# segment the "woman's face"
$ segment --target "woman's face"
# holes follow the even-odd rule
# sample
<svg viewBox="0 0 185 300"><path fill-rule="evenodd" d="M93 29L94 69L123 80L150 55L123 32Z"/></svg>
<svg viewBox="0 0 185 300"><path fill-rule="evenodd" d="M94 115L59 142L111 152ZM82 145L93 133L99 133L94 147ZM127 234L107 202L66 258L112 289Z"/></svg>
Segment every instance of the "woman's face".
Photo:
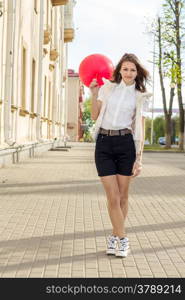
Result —
<svg viewBox="0 0 185 300"><path fill-rule="evenodd" d="M136 66L134 63L127 61L122 63L120 71L122 78L127 85L133 84L135 79L137 75L137 71Z"/></svg>

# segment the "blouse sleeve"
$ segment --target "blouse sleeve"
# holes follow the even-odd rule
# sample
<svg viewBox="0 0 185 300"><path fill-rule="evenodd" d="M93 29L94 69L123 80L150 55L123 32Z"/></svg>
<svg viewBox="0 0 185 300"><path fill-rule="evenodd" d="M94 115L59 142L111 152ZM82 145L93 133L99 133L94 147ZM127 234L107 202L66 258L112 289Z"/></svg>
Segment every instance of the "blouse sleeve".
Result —
<svg viewBox="0 0 185 300"><path fill-rule="evenodd" d="M146 99L143 104L142 115L143 117L147 117L147 113L150 112L151 104L151 99L150 98L146 98Z"/></svg>
<svg viewBox="0 0 185 300"><path fill-rule="evenodd" d="M102 85L99 90L98 93L97 101L98 100L99 100L103 102L105 101L105 89L104 85Z"/></svg>

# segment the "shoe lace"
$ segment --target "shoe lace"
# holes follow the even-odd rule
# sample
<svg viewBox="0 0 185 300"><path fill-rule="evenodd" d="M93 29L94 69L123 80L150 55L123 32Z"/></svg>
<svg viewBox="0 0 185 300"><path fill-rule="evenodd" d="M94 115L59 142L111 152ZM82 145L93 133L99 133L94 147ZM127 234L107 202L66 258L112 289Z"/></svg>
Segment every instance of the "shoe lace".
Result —
<svg viewBox="0 0 185 300"><path fill-rule="evenodd" d="M123 251L127 249L128 249L128 240L124 239L122 240L120 240L120 250L124 250Z"/></svg>
<svg viewBox="0 0 185 300"><path fill-rule="evenodd" d="M112 236L108 238L108 247L110 248L114 248L115 247L116 237Z"/></svg>

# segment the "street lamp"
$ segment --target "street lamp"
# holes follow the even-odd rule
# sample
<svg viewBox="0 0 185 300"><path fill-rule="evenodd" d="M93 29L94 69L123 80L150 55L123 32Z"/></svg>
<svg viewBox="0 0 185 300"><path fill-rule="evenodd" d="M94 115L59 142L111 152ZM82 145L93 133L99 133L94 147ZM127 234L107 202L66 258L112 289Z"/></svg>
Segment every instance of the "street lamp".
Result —
<svg viewBox="0 0 185 300"><path fill-rule="evenodd" d="M151 139L150 143L153 144L153 123L154 119L153 121L154 117L154 95L155 89L154 91L155 79L155 33L153 33L153 77L152 75L153 79L152 92L153 93L152 98L152 113L151 128Z"/></svg>
<svg viewBox="0 0 185 300"><path fill-rule="evenodd" d="M152 71L152 94L153 92L152 99L152 104L151 111L152 115L151 122L150 142L150 144L153 144L154 140L154 104L155 80L155 54L156 48L155 50L156 44L156 33L157 23L158 13L155 18L152 21L152 23L148 18L147 27L147 34L151 36L152 43L153 49L153 55L152 62L153 66Z"/></svg>

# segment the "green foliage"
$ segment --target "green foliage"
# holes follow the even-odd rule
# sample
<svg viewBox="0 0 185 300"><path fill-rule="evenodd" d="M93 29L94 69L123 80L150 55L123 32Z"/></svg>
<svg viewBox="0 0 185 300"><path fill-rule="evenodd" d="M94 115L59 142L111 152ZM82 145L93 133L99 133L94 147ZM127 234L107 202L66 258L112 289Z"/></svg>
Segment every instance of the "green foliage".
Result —
<svg viewBox="0 0 185 300"><path fill-rule="evenodd" d="M86 100L83 104L83 110L82 119L83 123L87 126L84 129L83 139L84 141L91 142L93 140L90 133L90 129L94 124L95 123L91 118L91 103L92 103L90 98Z"/></svg>
<svg viewBox="0 0 185 300"><path fill-rule="evenodd" d="M162 28L161 26L162 36L162 62L165 76L169 78L175 83L181 84L184 76L182 76L183 70L180 66L179 55L181 54L177 50L177 48L181 49L184 47L185 39L184 40L185 34L185 9L184 11L185 4L184 0L178 0L178 4L176 0L165 0L162 6L163 7L161 20ZM179 19L179 25L177 20L177 16ZM156 28L156 35L158 31L158 28ZM179 35L179 40L178 37L178 33ZM177 52L179 53L177 56Z"/></svg>
<svg viewBox="0 0 185 300"><path fill-rule="evenodd" d="M83 135L83 141L86 142L93 142L93 139L89 131L85 131Z"/></svg>
<svg viewBox="0 0 185 300"><path fill-rule="evenodd" d="M91 118L91 100L90 98L86 100L83 105L83 112L82 119L85 124L86 122L86 124L88 128L88 130L93 126L94 122Z"/></svg>
<svg viewBox="0 0 185 300"><path fill-rule="evenodd" d="M172 131L173 135L173 142L175 139L175 137L179 137L180 129L180 121L179 116L175 116L175 118L174 116L172 120L173 122L173 133Z"/></svg>
<svg viewBox="0 0 185 300"><path fill-rule="evenodd" d="M165 121L164 116L159 116L155 118L153 123L154 133L154 143L158 143L158 138L161 137L165 136Z"/></svg>
<svg viewBox="0 0 185 300"><path fill-rule="evenodd" d="M153 121L153 126L154 138L153 140L156 145L158 144L158 138L160 137L164 137L165 135L165 120L164 116L157 116ZM175 116L171 119L172 135L172 142L173 144L176 142L174 138L179 137L180 125L180 123L179 116ZM145 140L149 140L150 142L151 136L151 124L152 120L150 118L146 118L145 121Z"/></svg>
<svg viewBox="0 0 185 300"><path fill-rule="evenodd" d="M151 137L151 126L152 120L151 119L147 117L146 119L145 117L145 140L146 140L150 141Z"/></svg>
<svg viewBox="0 0 185 300"><path fill-rule="evenodd" d="M152 21L153 27L153 33L155 36L155 40L157 43L157 49L155 53L155 60L154 62L157 66L159 70L161 88L163 104L166 115L166 120L168 120L168 114L172 106L174 97L173 89L175 88L177 93L177 97L180 108L182 104L182 85L185 79L184 70L184 66L185 58L184 54L185 44L185 0L164 0L162 5L162 9L160 15L157 19ZM164 136L165 124L161 118L159 122L155 121L155 134L154 138L156 142L159 136ZM172 129L171 135L172 137L172 143L179 134L178 124L175 120L171 120L171 128L168 128L168 132ZM180 124L181 131L179 144L182 149L183 146L183 136L184 120L182 110L180 110ZM169 110L168 108L167 99L166 84L167 82L168 94L170 95L168 103L169 103Z"/></svg>

